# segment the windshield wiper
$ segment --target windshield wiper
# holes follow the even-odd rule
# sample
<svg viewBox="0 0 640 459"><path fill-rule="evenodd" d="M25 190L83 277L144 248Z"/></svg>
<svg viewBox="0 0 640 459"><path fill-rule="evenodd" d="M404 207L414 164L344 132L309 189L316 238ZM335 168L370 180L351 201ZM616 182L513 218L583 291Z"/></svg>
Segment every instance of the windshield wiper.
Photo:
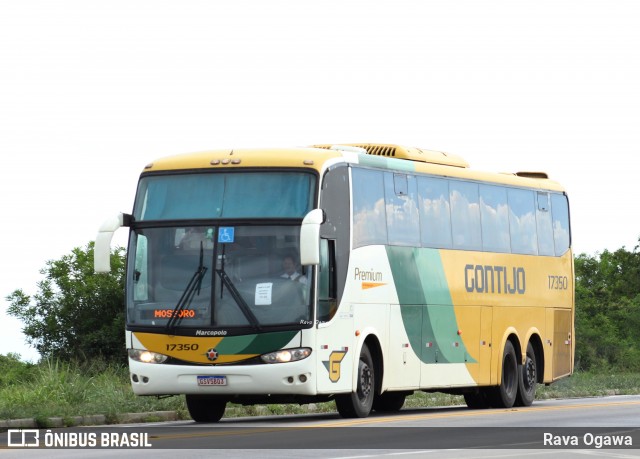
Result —
<svg viewBox="0 0 640 459"><path fill-rule="evenodd" d="M223 269L216 269L215 272L217 273L225 287L226 287L234 300L242 312L249 321L252 326L258 331L262 331L258 320L244 299L238 291L233 283L229 277Z"/></svg>
<svg viewBox="0 0 640 459"><path fill-rule="evenodd" d="M199 265L183 292L166 325L166 330L170 332L176 328L182 320L182 316L181 312L190 305L192 300L196 293L199 295L201 287L202 281L208 269L203 263L203 257L204 253L202 240L200 243L200 254Z"/></svg>

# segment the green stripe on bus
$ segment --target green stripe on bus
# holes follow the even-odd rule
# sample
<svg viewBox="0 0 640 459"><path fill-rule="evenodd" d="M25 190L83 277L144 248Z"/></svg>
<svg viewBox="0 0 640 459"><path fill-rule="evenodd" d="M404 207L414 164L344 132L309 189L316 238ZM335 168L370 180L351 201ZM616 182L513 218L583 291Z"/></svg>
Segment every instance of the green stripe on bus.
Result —
<svg viewBox="0 0 640 459"><path fill-rule="evenodd" d="M261 354L280 349L291 341L298 331L286 331L284 332L277 332L239 336L232 336L223 338L216 348L218 352L229 355L238 354Z"/></svg>
<svg viewBox="0 0 640 459"><path fill-rule="evenodd" d="M438 249L399 247L389 246L386 248L399 301L404 326L411 345L423 363L464 363L470 361L463 342L457 335L458 327L452 300Z"/></svg>

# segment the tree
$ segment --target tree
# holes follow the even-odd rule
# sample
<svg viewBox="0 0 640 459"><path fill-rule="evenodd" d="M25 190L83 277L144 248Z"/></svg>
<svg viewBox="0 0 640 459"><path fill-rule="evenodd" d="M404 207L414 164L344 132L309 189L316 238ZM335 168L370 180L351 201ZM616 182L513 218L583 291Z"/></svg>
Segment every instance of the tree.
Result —
<svg viewBox="0 0 640 459"><path fill-rule="evenodd" d="M98 357L111 361L125 361L124 326L124 293L125 249L117 248L111 253L112 272L108 274L96 274L93 270L94 243L90 242L85 248L74 248L71 253L58 260L49 260L41 271L45 278L37 284L39 291L31 298L21 290L16 290L6 298L10 303L7 313L22 320L25 325L23 331L29 341L43 357L52 357L67 360L77 359L83 361Z"/></svg>
<svg viewBox="0 0 640 459"><path fill-rule="evenodd" d="M610 368L619 369L636 370L640 368L640 246L636 246L632 252L622 248L613 252L605 251L594 256L582 254L575 258L576 284L576 367L585 370L593 370Z"/></svg>
<svg viewBox="0 0 640 459"><path fill-rule="evenodd" d="M15 353L9 353L5 355L0 355L0 390L8 386L16 384L17 385L23 384L31 379L33 374L31 371L35 364L24 362L20 360L20 355Z"/></svg>

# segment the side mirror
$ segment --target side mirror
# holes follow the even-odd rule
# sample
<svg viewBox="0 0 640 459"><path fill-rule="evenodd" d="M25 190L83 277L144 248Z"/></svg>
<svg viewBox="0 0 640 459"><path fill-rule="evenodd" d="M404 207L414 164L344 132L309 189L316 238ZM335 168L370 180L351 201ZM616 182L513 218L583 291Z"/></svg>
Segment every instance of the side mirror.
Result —
<svg viewBox="0 0 640 459"><path fill-rule="evenodd" d="M130 226L131 215L121 213L110 218L103 223L100 228L95 241L94 250L94 271L97 273L107 273L111 271L110 257L111 253L111 241L116 230L124 226Z"/></svg>
<svg viewBox="0 0 640 459"><path fill-rule="evenodd" d="M300 233L300 257L302 266L317 265L320 263L320 226L325 222L325 215L323 209L314 209L305 216L302 222Z"/></svg>

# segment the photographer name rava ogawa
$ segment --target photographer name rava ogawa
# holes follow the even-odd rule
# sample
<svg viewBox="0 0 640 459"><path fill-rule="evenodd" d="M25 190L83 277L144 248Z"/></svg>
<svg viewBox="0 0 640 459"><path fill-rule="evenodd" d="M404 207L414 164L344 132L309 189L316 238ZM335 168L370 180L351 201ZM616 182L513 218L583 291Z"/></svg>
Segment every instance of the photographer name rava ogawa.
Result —
<svg viewBox="0 0 640 459"><path fill-rule="evenodd" d="M543 437L543 446L560 446L569 447L573 446L598 448L611 447L618 447L633 446L633 437L629 435L603 434L595 434L587 432L582 435L560 435L548 432L544 432Z"/></svg>

